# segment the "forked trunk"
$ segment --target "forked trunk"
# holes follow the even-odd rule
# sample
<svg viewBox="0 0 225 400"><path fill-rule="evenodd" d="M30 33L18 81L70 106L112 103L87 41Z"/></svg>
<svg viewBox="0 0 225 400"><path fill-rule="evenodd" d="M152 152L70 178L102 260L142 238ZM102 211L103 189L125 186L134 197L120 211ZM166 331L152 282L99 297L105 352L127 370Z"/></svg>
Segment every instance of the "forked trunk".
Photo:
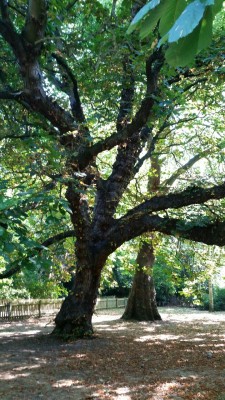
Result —
<svg viewBox="0 0 225 400"><path fill-rule="evenodd" d="M156 295L153 278L152 277L152 269L155 257L154 256L153 248L151 244L143 243L138 255L137 260L137 264L138 266L136 270L126 309L121 319L129 320L129 319L141 321L148 321L161 320L161 317L158 311L156 301Z"/></svg>

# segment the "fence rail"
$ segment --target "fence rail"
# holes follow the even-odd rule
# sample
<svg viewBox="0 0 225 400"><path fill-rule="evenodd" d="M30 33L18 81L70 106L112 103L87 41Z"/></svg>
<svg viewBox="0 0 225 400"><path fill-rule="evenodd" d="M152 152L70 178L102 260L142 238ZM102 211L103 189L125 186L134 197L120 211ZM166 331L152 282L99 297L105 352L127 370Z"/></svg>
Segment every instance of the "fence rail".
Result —
<svg viewBox="0 0 225 400"><path fill-rule="evenodd" d="M62 303L63 299L34 299L30 300L22 300L4 301L0 301L0 320L10 320L27 318L32 316L39 317L47 315L51 315L58 312ZM127 303L127 298L104 297L106 298L98 298L95 310L104 310L118 308L124 308Z"/></svg>

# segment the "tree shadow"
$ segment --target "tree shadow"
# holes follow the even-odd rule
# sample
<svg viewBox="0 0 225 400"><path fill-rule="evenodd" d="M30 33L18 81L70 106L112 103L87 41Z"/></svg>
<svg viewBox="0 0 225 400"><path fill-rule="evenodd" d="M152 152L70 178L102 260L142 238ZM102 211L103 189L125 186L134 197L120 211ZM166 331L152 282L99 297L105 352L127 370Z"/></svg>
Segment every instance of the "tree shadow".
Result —
<svg viewBox="0 0 225 400"><path fill-rule="evenodd" d="M187 399L222 400L225 395L225 385L224 378L225 368L224 339L225 323L210 324L191 323L168 321L154 323L142 323L126 322L118 319L113 321L102 321L96 322L95 327L96 334L93 340L87 339L74 342L62 342L49 334L45 334L45 327L41 328L41 334L28 333L31 326L23 326L17 334L12 332L0 340L1 348L1 375L0 398L4 400L41 399L73 399L77 400L94 399L100 400L111 399L125 400L164 399Z"/></svg>

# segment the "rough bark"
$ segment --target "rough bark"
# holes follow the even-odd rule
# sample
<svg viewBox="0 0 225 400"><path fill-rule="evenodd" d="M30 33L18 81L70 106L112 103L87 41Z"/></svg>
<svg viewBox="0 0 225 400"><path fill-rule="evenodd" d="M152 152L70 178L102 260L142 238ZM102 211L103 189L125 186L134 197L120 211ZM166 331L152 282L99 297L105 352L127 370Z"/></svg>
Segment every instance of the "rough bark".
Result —
<svg viewBox="0 0 225 400"><path fill-rule="evenodd" d="M91 336L93 332L92 322L92 318L96 302L99 284L101 273L101 269L97 269L95 265L89 265L80 267L77 265L77 270L75 275L73 287L69 294L64 301L60 310L55 319L55 327L53 334L65 339L71 339Z"/></svg>
<svg viewBox="0 0 225 400"><path fill-rule="evenodd" d="M125 311L121 319L129 320L148 321L161 320L161 317L158 311L156 301L156 294L152 274L152 270L155 258L153 248L151 244L144 242L141 247L141 248L137 257L137 268L134 277L132 286Z"/></svg>

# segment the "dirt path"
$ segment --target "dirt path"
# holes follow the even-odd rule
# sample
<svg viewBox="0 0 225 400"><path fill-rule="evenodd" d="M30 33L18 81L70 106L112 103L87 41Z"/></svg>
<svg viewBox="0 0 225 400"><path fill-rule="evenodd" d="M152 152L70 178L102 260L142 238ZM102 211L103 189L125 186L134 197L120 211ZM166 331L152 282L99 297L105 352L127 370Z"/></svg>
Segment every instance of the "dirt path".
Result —
<svg viewBox="0 0 225 400"><path fill-rule="evenodd" d="M95 332L95 338L90 340L79 340L73 343L62 343L48 335L52 329L52 322L44 318L40 319L32 319L25 321L0 324L0 400L34 400L38 399L51 400L95 400L143 400L147 399L158 400L180 400L184 399L225 400L225 312L210 314L206 312L192 311L184 309L171 309L165 308L160 311L164 321L155 323L130 323L120 321L117 312L113 312L109 315L100 314L94 318Z"/></svg>

